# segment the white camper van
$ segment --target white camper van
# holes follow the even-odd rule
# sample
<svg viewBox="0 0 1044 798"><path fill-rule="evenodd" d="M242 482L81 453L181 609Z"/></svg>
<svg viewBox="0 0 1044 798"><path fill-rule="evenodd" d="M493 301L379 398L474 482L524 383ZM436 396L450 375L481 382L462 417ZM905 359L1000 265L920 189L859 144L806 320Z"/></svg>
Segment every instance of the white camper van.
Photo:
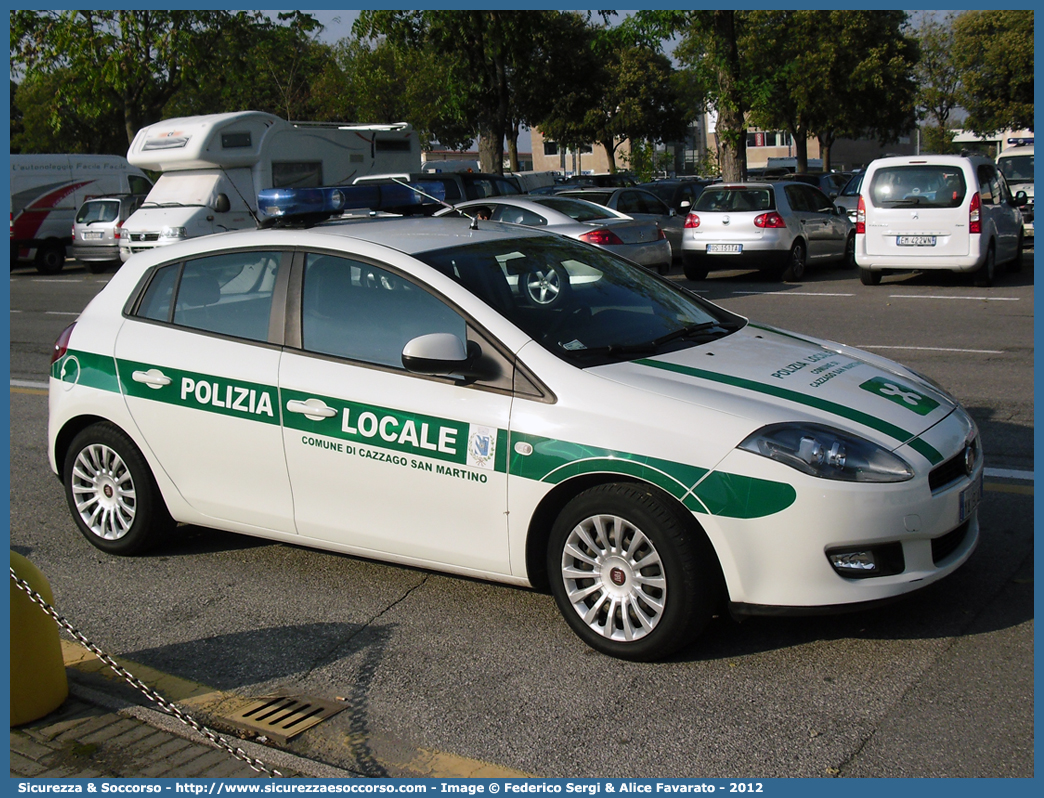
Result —
<svg viewBox="0 0 1044 798"><path fill-rule="evenodd" d="M126 261L132 254L185 239L235 229L254 227L257 223L257 193L263 189L347 185L360 176L376 172L420 170L419 141L409 124L370 125L302 122L290 123L266 112L248 111L171 119L140 129L130 147L127 159L136 166L163 173L143 204L124 224L120 248L121 260Z"/></svg>
<svg viewBox="0 0 1044 798"><path fill-rule="evenodd" d="M72 241L72 228L77 210L87 199L122 194L147 194L153 186L145 174L121 156L66 154L15 154L10 156L11 186L11 260L13 267L19 259L32 259L41 273L52 274L59 272L64 265L67 247Z"/></svg>

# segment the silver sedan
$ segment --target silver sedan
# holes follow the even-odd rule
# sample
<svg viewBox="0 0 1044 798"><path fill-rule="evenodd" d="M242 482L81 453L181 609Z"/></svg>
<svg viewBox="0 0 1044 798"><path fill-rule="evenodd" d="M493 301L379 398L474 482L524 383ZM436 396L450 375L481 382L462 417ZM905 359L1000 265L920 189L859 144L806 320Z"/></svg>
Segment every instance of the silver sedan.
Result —
<svg viewBox="0 0 1044 798"><path fill-rule="evenodd" d="M531 195L524 197L499 197L456 204L455 209L440 211L437 216L460 214L476 218L543 228L605 249L647 268L665 274L670 270L673 249L664 232L655 222L634 219L622 213L584 200L554 196Z"/></svg>

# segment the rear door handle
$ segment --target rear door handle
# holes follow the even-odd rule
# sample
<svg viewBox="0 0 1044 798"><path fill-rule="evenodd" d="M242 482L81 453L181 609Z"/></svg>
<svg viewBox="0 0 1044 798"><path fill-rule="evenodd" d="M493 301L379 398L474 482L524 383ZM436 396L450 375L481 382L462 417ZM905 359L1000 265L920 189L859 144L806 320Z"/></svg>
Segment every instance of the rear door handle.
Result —
<svg viewBox="0 0 1044 798"><path fill-rule="evenodd" d="M156 389L167 386L171 383L171 379L163 374L159 369L150 369L147 371L134 371L132 374L132 379L137 382L145 384L152 388Z"/></svg>

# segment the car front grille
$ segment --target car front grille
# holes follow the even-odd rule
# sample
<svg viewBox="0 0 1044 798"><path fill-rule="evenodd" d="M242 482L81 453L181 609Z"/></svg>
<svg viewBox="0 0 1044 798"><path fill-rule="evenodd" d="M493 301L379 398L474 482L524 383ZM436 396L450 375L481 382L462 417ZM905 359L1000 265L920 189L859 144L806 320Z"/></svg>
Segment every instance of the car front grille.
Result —
<svg viewBox="0 0 1044 798"><path fill-rule="evenodd" d="M130 233L129 237L132 242L145 242L158 241L159 235L158 233Z"/></svg>
<svg viewBox="0 0 1044 798"><path fill-rule="evenodd" d="M966 537L970 526L970 519L952 531L938 538L933 539L931 542L933 562L937 565L948 557L962 544Z"/></svg>

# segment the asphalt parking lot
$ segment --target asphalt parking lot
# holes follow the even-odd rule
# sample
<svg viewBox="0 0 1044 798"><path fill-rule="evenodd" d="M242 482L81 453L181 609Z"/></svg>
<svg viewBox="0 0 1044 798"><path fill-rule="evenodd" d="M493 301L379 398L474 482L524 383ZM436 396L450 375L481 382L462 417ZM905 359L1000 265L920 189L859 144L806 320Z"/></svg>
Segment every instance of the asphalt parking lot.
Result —
<svg viewBox="0 0 1044 798"><path fill-rule="evenodd" d="M46 459L46 366L53 340L107 280L72 263L50 279L19 268L11 275L11 547L29 557L49 577L59 608L103 648L153 670L210 687L224 697L285 691L343 701L347 709L286 744L298 753L367 775L408 775L418 759L441 757L465 770L475 762L539 776L790 777L1028 777L1033 775L1033 257L1025 268L985 290L953 275L893 275L876 287L861 286L856 273L825 268L796 285L768 281L751 272L717 272L691 289L759 322L859 346L910 365L947 387L968 407L982 429L988 469L980 549L955 575L895 605L850 615L804 618L717 619L701 641L666 663L638 664L607 659L584 647L562 621L549 595L189 527L180 540L142 558L117 559L94 550L77 533ZM220 708L203 707L219 723Z"/></svg>

